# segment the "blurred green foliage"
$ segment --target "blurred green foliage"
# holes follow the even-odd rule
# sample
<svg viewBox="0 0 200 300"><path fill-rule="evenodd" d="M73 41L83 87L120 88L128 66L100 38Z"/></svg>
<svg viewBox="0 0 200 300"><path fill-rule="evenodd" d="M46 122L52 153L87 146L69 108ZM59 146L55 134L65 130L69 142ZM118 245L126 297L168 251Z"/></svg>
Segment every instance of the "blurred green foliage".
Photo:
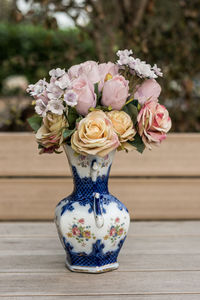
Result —
<svg viewBox="0 0 200 300"><path fill-rule="evenodd" d="M12 24L0 23L0 59L1 63L0 74L0 88L1 90L3 81L7 76L14 75L25 75L30 83L34 82L41 78L48 76L48 71L56 66L68 68L73 64L79 63L85 60L96 59L95 52L92 41L86 36L80 35L77 29L63 30L58 30L54 31L37 26L20 24Z"/></svg>
<svg viewBox="0 0 200 300"><path fill-rule="evenodd" d="M39 78L48 77L48 71L55 67L67 68L74 64L89 60L112 61L116 60L115 52L119 49L132 49L135 57L138 57L152 64L156 63L163 71L164 77L159 79L162 89L160 100L169 110L173 124L172 131L183 132L200 132L200 0L158 0L133 0L109 0L94 1L85 0L81 2L79 12L83 11L90 16L88 26L80 26L75 22L77 27L73 29L63 30L56 29L55 18L50 19L47 2L55 3L54 7L62 6L63 11L67 14L74 13L74 8L63 4L57 0L34 0L33 3L41 3L42 9L34 11L26 17L21 16L21 23L0 23L0 95L7 96L14 93L5 89L4 78L13 75L25 75L30 83L35 83ZM0 130L22 130L26 129L24 121L31 112L30 106L25 110L12 104L7 106L7 113L2 112L0 100ZM122 5L128 3L136 9L131 9ZM71 5L75 4L77 9L77 1L70 1ZM141 14L142 3L146 4ZM29 25L32 23L42 25ZM93 8L88 10L89 5ZM23 95L19 94L18 99Z"/></svg>

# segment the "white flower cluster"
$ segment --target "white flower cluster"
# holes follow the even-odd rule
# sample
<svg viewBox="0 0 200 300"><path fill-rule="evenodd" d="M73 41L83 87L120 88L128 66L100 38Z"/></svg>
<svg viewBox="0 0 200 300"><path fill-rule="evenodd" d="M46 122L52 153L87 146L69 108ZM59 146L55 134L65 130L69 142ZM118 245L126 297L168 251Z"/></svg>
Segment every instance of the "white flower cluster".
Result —
<svg viewBox="0 0 200 300"><path fill-rule="evenodd" d="M49 74L51 76L49 84L44 77L44 80L39 80L37 83L29 85L27 89L27 92L36 99L35 111L39 116L45 117L47 112L49 111L53 113L58 115L62 115L65 108L63 104L63 100L67 105L74 107L77 103L77 99L78 97L76 93L72 90L70 78L64 69L57 68L50 71Z"/></svg>
<svg viewBox="0 0 200 300"><path fill-rule="evenodd" d="M145 61L141 61L141 60L137 58L136 59L130 54L133 54L132 50L128 50L127 49L123 50L120 50L116 53L119 58L117 62L117 63L120 68L124 68L124 66L128 66L130 69L131 73L135 73L141 78L156 78L159 76L163 77L163 73L162 73L160 68L158 68L156 64L152 67L151 65L146 63Z"/></svg>

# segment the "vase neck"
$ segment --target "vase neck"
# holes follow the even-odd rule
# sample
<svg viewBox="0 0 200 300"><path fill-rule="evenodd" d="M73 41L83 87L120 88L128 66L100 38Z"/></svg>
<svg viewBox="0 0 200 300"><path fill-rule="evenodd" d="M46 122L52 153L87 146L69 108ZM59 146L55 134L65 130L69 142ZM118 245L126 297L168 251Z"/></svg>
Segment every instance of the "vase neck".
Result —
<svg viewBox="0 0 200 300"><path fill-rule="evenodd" d="M66 145L64 148L68 158L69 164L71 168L73 176L74 182L74 193L82 195L91 195L97 192L101 194L104 193L108 193L108 181L110 170L112 163L115 151L113 151L103 158L98 156L90 155L85 156L76 154L70 146Z"/></svg>

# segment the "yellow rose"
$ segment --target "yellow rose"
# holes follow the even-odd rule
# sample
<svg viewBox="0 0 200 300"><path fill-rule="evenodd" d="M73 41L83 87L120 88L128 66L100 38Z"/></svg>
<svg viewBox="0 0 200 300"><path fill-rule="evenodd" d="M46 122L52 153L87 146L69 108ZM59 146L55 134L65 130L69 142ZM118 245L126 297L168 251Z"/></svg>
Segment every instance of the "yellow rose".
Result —
<svg viewBox="0 0 200 300"><path fill-rule="evenodd" d="M115 131L118 135L120 143L122 144L129 140L133 140L134 135L135 137L136 132L135 127L134 129L133 123L130 117L126 112L114 110L108 113L107 114L111 121L113 125L113 127Z"/></svg>
<svg viewBox="0 0 200 300"><path fill-rule="evenodd" d="M99 110L96 110L91 112L83 119L79 122L78 127L74 134L72 136L71 141L71 145L74 150L78 153L85 155L89 154L92 155L98 155L102 157L106 155L111 151L115 149L119 146L119 141L118 137L113 128L112 123L103 111Z"/></svg>
<svg viewBox="0 0 200 300"><path fill-rule="evenodd" d="M62 129L68 125L66 119L63 115L56 115L52 113L47 113L47 116L43 118L43 124L39 129L36 134L36 136L37 142L45 148L41 150L41 153L46 152L52 153L55 149L59 148L63 141Z"/></svg>

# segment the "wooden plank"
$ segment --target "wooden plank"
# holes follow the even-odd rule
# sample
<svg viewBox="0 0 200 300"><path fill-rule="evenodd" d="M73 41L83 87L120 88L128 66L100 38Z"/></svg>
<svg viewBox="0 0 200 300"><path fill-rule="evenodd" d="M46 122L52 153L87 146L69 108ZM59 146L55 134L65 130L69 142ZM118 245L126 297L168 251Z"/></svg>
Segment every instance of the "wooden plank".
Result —
<svg viewBox="0 0 200 300"><path fill-rule="evenodd" d="M127 272L132 271L191 271L200 271L200 254L139 254L132 251L127 252L125 246L122 251L118 260L120 265L118 272L125 271ZM22 251L22 254L19 249L16 253L12 252L6 253L5 251L0 253L0 273L20 272L27 273L31 273L35 272L42 273L53 272L66 273L67 271L65 267L65 255L64 251L60 247L60 250L56 250L54 255L52 251L42 251L37 251L33 249L33 250ZM57 254L57 252L60 253L62 252L62 254Z"/></svg>
<svg viewBox="0 0 200 300"><path fill-rule="evenodd" d="M199 284L200 276L200 248L199 229L199 222L139 222L132 224L129 236L120 256L120 266L119 270L111 273L103 274L97 276L89 274L77 274L69 272L64 266L64 254L58 249L62 249L57 237L45 236L45 229L50 230L54 228L52 223L21 223L0 223L0 229L3 230L9 227L7 232L11 237L0 236L0 299L51 299L91 299L110 300L114 299L157 300L197 300L200 296L200 288ZM134 232L134 228L142 230L142 235ZM27 226L26 236L22 237L26 224ZM38 230L42 226L43 235ZM12 229L16 229L16 232L12 233ZM164 235L160 236L163 229ZM150 235L152 231L155 235ZM180 236L181 230L184 231Z"/></svg>
<svg viewBox="0 0 200 300"><path fill-rule="evenodd" d="M171 236L159 237L161 236L139 237L135 237L130 235L127 239L124 249L124 254L126 255L139 254L137 255L156 254L154 255L163 254L194 254L200 254L200 236L186 236L188 237ZM64 251L57 237L51 238L25 238L27 239L19 238L10 238L1 238L0 251L0 256L11 255L28 255L33 248L36 255L44 255L44 253L52 255L52 254L56 254L60 255L64 253ZM200 269L200 266L197 267Z"/></svg>
<svg viewBox="0 0 200 300"><path fill-rule="evenodd" d="M178 271L169 272L114 272L102 274L98 274L98 277L91 274L82 274L70 273L69 271L64 274L54 273L34 273L30 274L16 273L0 273L0 287L1 295L9 296L10 295L52 295L92 295L96 296L101 295L111 295L115 294L122 295L134 295L157 294L159 293L166 294L170 291L170 293L200 293L200 272L189 271L185 272L176 272Z"/></svg>
<svg viewBox="0 0 200 300"><path fill-rule="evenodd" d="M152 295L141 295L143 296L133 295L104 295L92 296L94 295L88 296L89 295L71 296L73 295L67 296L65 295L61 296L55 295L57 296L37 296L39 295L33 296L24 296L20 295L19 297L14 296L14 298L14 300L32 300L30 299L36 300L34 299L41 300L60 300L64 299L77 300L124 300L128 299L133 300L199 300L200 296L200 294L181 294L183 293L178 294L172 293L173 294L168 294L162 295L164 294ZM5 300L12 300L13 298L13 297L9 297L3 296L0 295L0 299Z"/></svg>
<svg viewBox="0 0 200 300"><path fill-rule="evenodd" d="M200 134L193 133L191 134L169 134L168 139L162 143L161 147L155 148L151 151L145 151L143 155L141 155L135 151L128 154L121 152L117 154L112 169L111 174L114 176L172 176L200 176L200 170L199 166L200 162ZM71 176L66 158L64 154L51 156L47 155L38 155L37 146L33 134L29 133L0 133L0 161L1 163L0 176Z"/></svg>
<svg viewBox="0 0 200 300"><path fill-rule="evenodd" d="M22 296L22 295L18 297L15 296L14 295L14 300L29 300L33 299L42 300L61 300L63 299L78 300L124 300L128 299L135 300L199 300L200 296L200 294L181 294L183 293L178 294L172 293L171 295L169 294L165 295L161 294L155 295L144 295L140 296L136 295L111 295L107 296L103 295L93 296L94 295L88 296L84 295L78 296L71 296L73 295L68 296L64 295L65 296L57 296L59 295L53 296L37 296L39 295L33 296ZM12 300L13 298L13 297L9 297L3 296L0 295L1 300Z"/></svg>
<svg viewBox="0 0 200 300"><path fill-rule="evenodd" d="M150 221L146 222L140 221L135 221L130 223L129 236L157 236L200 236L200 221L172 221L168 222L164 221ZM55 226L54 222L0 222L0 237L15 237L28 238L37 236L38 237L53 237L57 236L56 226Z"/></svg>
<svg viewBox="0 0 200 300"><path fill-rule="evenodd" d="M122 201L128 207L132 219L146 219L150 220L163 219L196 219L200 218L200 179L127 179L110 179L110 191ZM72 191L72 179L41 179L0 179L0 188L1 192L0 205L0 220L48 220L53 219L54 209L58 202Z"/></svg>

